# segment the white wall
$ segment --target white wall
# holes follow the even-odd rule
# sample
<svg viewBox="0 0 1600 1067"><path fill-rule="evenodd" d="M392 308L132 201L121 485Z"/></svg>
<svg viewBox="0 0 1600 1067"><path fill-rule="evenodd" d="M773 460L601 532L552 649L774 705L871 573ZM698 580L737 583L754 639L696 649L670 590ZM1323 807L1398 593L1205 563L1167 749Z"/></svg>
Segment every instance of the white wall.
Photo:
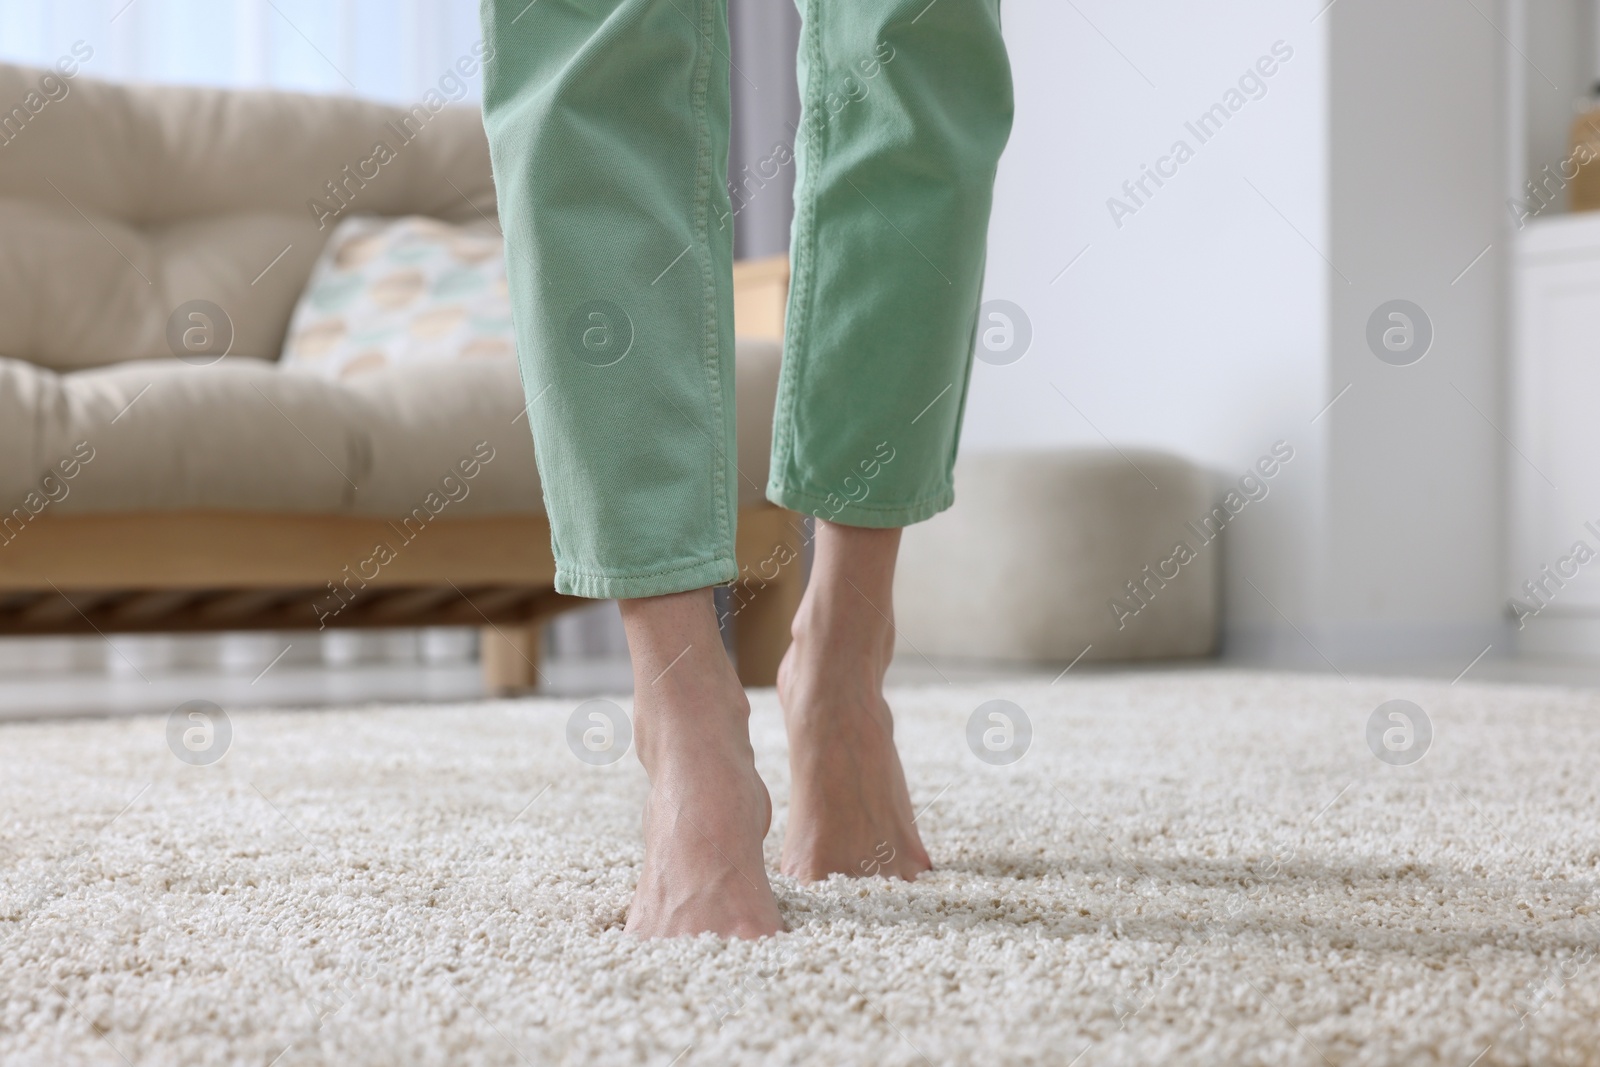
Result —
<svg viewBox="0 0 1600 1067"><path fill-rule="evenodd" d="M1489 643L1504 646L1505 427L1506 273L1508 248L1505 37L1485 16L1502 17L1501 5L1462 5L1452 0L1343 0L1329 12L1331 258L1341 272L1330 280L1333 383L1353 382L1349 395L1329 414L1328 547L1320 630L1333 657L1364 660L1389 650L1458 659L1463 667ZM1427 356L1411 366L1391 367L1373 357L1364 333L1377 306L1397 297L1418 303L1433 323L1435 339Z"/></svg>
<svg viewBox="0 0 1600 1067"><path fill-rule="evenodd" d="M1324 16L1314 21L1319 3L1235 0L1226 5L1129 5L1109 0L1079 0L1074 4L1010 3L1003 9L1019 104L1013 136L1001 168L991 233L987 297L1013 300L1029 313L1035 333L1030 354L1011 366L977 365L962 447L973 450L1066 445L1151 445L1183 454L1234 480L1281 438L1294 446L1297 458L1272 482L1272 495L1245 511L1230 529L1224 613L1232 642L1258 647L1279 635L1281 619L1249 582L1296 620L1312 609L1323 419L1310 423L1326 402L1327 302L1327 180ZM1265 96L1249 101L1204 145L1185 126L1216 102L1279 40L1294 52L1266 82ZM1106 204L1182 138L1196 154L1119 228ZM1056 386L1082 410L1082 417L1051 387Z"/></svg>
<svg viewBox="0 0 1600 1067"><path fill-rule="evenodd" d="M1071 5L1012 4L1005 10L1020 100L1016 134L1002 171L991 245L989 294L1022 304L1036 328L1033 352L1011 367L978 366L964 448L981 449L1115 442L1169 448L1234 478L1278 437L1299 453L1263 506L1246 511L1231 528L1225 563L1225 633L1232 653L1353 668L1393 657L1468 662L1488 644L1506 645L1503 608L1506 299L1507 51L1501 3L1448 0L1349 0L1147 8L1098 0ZM1119 229L1105 203L1176 139L1197 140L1185 127L1279 39L1295 49L1259 100L1251 100ZM1527 72L1530 103L1547 120L1533 132L1534 152L1560 151L1571 98L1585 92L1572 40L1589 34L1578 0L1551 0L1558 9L1530 43L1556 84ZM1367 345L1367 322L1379 305L1398 297L1421 304L1436 330L1432 351L1412 367L1382 363ZM1312 417L1349 384L1349 391L1313 425ZM1052 281L1087 246L1076 267Z"/></svg>

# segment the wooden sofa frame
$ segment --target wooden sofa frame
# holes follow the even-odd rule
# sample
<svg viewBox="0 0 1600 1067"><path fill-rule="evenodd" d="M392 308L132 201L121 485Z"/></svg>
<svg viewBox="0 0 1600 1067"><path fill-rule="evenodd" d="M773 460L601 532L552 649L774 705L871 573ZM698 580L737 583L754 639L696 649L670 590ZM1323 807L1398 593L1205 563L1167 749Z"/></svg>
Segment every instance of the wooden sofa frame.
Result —
<svg viewBox="0 0 1600 1067"><path fill-rule="evenodd" d="M329 583L392 534L385 518L182 510L38 517L22 535L0 547L0 636L283 629L309 629L319 620L313 605L329 603ZM338 627L480 626L485 683L491 693L504 694L537 688L543 623L557 613L592 602L555 593L549 524L542 514L445 520L431 526L323 622ZM804 529L800 516L768 504L740 510L736 550L741 576L734 586L730 616L739 675L746 685L773 685L803 586L801 551ZM789 273L786 256L735 264L735 318L740 336L781 339Z"/></svg>

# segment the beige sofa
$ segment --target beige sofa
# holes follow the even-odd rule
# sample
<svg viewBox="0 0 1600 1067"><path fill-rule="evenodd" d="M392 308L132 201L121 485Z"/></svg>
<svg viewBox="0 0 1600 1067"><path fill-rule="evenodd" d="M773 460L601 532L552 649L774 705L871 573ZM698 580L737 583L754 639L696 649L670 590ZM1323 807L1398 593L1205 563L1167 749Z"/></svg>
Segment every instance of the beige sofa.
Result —
<svg viewBox="0 0 1600 1067"><path fill-rule="evenodd" d="M39 71L0 65L0 108L16 101L25 114L0 115L0 615L0 635L457 624L483 626L491 686L502 691L536 683L539 621L575 603L552 592L553 562L515 362L392 367L341 381L285 372L276 365L293 308L337 215L423 215L456 222L495 218L495 196L480 118L474 109L408 112L367 102L281 93L117 86L77 77L42 99ZM799 592L799 566L758 571L799 537L796 517L770 505L743 480L738 551L747 576L734 639L746 683L771 684ZM788 266L782 260L738 266L738 465L758 484L766 470ZM175 308L195 299L215 303L232 323L233 346L222 360L178 359L168 334ZM437 511L418 508L482 441L493 451L463 496ZM384 140L395 155L368 180L356 168ZM369 563L379 542L396 549L381 568Z"/></svg>

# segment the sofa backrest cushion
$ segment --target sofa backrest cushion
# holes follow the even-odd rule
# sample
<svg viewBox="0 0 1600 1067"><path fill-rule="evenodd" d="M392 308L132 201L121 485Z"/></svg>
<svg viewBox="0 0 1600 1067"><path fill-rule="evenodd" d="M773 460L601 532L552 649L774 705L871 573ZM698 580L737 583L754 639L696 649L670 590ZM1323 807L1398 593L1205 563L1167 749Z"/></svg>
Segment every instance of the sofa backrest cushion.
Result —
<svg viewBox="0 0 1600 1067"><path fill-rule="evenodd" d="M0 64L0 354L60 370L179 355L198 322L238 355L277 359L297 299L328 236L347 214L424 215L455 222L496 218L488 145L475 107L399 107L345 98L279 92L113 85L77 75Z"/></svg>

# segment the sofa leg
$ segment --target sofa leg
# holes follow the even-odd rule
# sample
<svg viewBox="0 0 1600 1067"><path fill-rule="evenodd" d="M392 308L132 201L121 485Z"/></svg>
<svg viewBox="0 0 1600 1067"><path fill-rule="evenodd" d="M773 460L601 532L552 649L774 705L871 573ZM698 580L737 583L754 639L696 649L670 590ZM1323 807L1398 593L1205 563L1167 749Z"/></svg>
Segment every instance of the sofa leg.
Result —
<svg viewBox="0 0 1600 1067"><path fill-rule="evenodd" d="M763 555L764 559L787 560L780 564L772 564L754 573L777 573L770 581L755 577L734 583L731 609L737 669L741 682L748 687L762 687L775 685L779 665L791 642L791 625L804 591L800 537L793 528L794 516L774 510L781 521L772 524L767 535L777 555Z"/></svg>
<svg viewBox="0 0 1600 1067"><path fill-rule="evenodd" d="M539 680L539 662L545 624L541 622L480 627L480 659L487 693L492 696L505 696L537 689Z"/></svg>

